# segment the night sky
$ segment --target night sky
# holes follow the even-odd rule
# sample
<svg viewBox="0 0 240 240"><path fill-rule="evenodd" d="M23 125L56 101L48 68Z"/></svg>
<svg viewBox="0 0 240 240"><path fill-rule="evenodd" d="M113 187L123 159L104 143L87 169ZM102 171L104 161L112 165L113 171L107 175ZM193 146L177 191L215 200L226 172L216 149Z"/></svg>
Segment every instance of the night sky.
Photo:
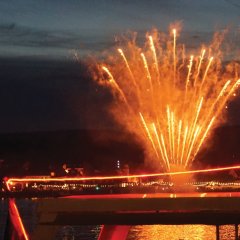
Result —
<svg viewBox="0 0 240 240"><path fill-rule="evenodd" d="M84 60L86 56L101 56L102 51L114 49L114 38L130 30L144 33L154 27L166 32L169 24L178 21L183 22L183 31L182 35L187 36L187 42L192 45L191 37L195 36L204 41L216 30L221 30L227 27L233 28L233 35L240 32L240 4L238 0L139 0L91 0L87 1L81 0L44 0L40 1L30 0L0 0L0 132L11 132L40 131L62 129L105 128L112 128L114 123L105 116L107 97L102 93L96 93L96 87L91 81L84 66L73 59L75 50ZM232 114L231 119L231 124L236 124L240 118ZM240 107L237 102L230 111L239 111Z"/></svg>

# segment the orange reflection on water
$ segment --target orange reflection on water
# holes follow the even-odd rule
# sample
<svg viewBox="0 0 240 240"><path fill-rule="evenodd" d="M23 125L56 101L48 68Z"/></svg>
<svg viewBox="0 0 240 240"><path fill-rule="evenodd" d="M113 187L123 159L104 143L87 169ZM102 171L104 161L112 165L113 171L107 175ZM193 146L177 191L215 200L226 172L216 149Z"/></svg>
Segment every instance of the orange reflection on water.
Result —
<svg viewBox="0 0 240 240"><path fill-rule="evenodd" d="M127 240L216 240L216 227L207 225L139 225L131 228ZM234 229L234 225L225 225L220 227L220 240L235 240Z"/></svg>
<svg viewBox="0 0 240 240"><path fill-rule="evenodd" d="M235 240L234 227L234 225L226 225L224 226L220 226L220 239L223 240L231 240L231 239Z"/></svg>
<svg viewBox="0 0 240 240"><path fill-rule="evenodd" d="M132 228L127 239L128 240L160 240L158 239L165 240L214 240L216 239L215 232L215 226L199 225L146 225L142 225L140 226L136 226Z"/></svg>

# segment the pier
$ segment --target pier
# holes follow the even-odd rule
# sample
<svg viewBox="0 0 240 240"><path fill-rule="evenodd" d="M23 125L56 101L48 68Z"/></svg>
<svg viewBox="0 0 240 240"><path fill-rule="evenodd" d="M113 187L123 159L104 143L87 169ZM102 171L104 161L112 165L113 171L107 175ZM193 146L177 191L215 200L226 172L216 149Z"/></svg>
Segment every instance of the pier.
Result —
<svg viewBox="0 0 240 240"><path fill-rule="evenodd" d="M240 193L236 192L213 192L211 193L166 193L144 194L117 194L95 195L87 195L71 196L60 198L45 198L33 200L37 202L37 212L38 218L37 225L34 231L28 239L34 240L47 239L53 239L59 226L70 225L104 225L99 236L99 240L121 240L126 239L130 226L135 225L161 224L168 225L201 224L216 226L216 240L220 240L219 225L235 225L235 239L238 240L238 225L240 222ZM13 208L14 204L9 204L10 208ZM18 232L23 228L18 227ZM15 209L10 209L11 213Z"/></svg>

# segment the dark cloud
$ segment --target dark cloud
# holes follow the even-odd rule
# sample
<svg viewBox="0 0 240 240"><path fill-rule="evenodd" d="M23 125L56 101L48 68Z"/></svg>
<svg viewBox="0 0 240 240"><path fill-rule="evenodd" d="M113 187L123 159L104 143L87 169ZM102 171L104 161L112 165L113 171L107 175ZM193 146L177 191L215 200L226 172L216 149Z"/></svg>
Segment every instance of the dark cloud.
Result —
<svg viewBox="0 0 240 240"><path fill-rule="evenodd" d="M239 12L236 6L236 0L214 0L210 1L206 0L199 1L179 0L160 1L154 0L137 0L129 1L109 0L77 1L73 0L65 1L61 0L57 1L50 1L44 0L40 2L32 0L25 0L21 1L13 0L9 1L3 0L0 3L0 55L9 56L43 55L48 56L67 56L69 50L76 49L80 49L83 54L97 52L111 48L114 44L114 37L126 32L129 30L141 32L149 31L152 27L156 27L166 32L170 24L179 20L183 22L184 30L194 33L196 31L202 33L214 31L216 29L221 29L230 24L236 26L239 21Z"/></svg>
<svg viewBox="0 0 240 240"><path fill-rule="evenodd" d="M239 0L225 0L225 2L235 7L240 8L240 5Z"/></svg>
<svg viewBox="0 0 240 240"><path fill-rule="evenodd" d="M38 48L59 48L69 50L73 49L96 50L96 51L105 49L111 47L113 44L113 40L112 42L108 42L100 36L96 36L95 38L90 38L80 33L80 34L72 31L56 30L55 31L51 30L46 30L27 27L21 26L14 23L7 24L0 24L0 45L11 48L11 46L29 47Z"/></svg>

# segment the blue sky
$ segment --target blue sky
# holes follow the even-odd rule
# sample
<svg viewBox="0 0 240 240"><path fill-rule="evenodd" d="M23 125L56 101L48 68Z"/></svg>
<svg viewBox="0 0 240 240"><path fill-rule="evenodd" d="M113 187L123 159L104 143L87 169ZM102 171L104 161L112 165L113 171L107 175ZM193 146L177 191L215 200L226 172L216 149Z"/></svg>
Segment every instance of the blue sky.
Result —
<svg viewBox="0 0 240 240"><path fill-rule="evenodd" d="M79 49L81 54L95 53L106 49L114 45L114 37L130 30L134 31L145 32L155 27L165 31L172 22L179 21L183 21L183 30L187 32L194 32L203 33L210 32L230 26L238 32L240 28L240 4L238 0L87 0L43 0L39 1L33 0L0 0L0 56L15 56L56 57L66 57L70 55L72 50Z"/></svg>

